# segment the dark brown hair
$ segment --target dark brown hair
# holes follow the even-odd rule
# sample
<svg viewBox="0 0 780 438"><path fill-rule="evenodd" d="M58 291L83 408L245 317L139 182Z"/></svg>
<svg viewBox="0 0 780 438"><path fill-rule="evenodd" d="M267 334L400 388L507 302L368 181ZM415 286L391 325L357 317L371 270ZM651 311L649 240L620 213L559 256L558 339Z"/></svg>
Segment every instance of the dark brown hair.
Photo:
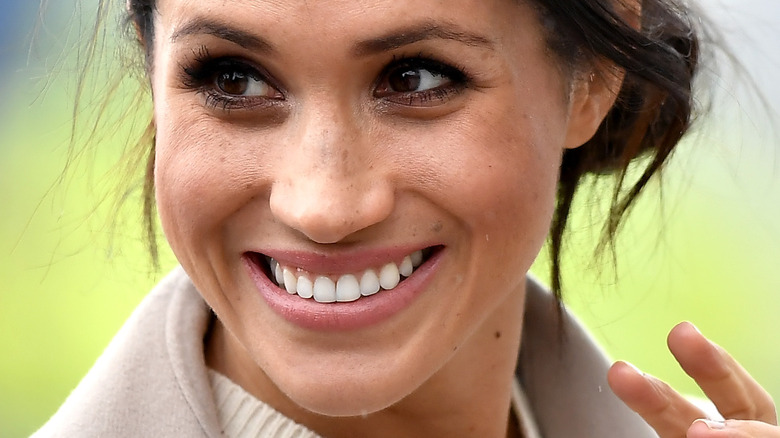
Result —
<svg viewBox="0 0 780 438"><path fill-rule="evenodd" d="M548 30L551 49L565 62L592 65L606 61L624 72L625 76L615 104L608 113L593 137L581 147L565 150L560 170L557 203L549 237L552 264L551 287L557 298L561 298L562 288L561 257L566 228L575 195L584 177L589 174L614 174L617 178L600 247L611 244L626 214L653 176L659 172L691 124L693 104L692 88L700 53L699 40L693 24L693 12L673 0L641 0L640 18L627 5L615 4L615 0L533 0L542 10L542 16ZM629 164L642 156L646 157L646 164L638 179L631 184L626 181ZM637 26L630 24L634 18Z"/></svg>
<svg viewBox="0 0 780 438"><path fill-rule="evenodd" d="M561 164L556 208L549 236L552 263L551 286L559 302L562 294L561 267L561 253L573 201L584 177L590 174L614 174L617 179L604 229L602 243L608 244L612 242L625 215L653 176L658 173L690 125L693 102L692 87L699 56L699 44L691 11L675 0L635 0L642 3L632 8L626 4L616 3L624 0L528 0L535 6L546 30L550 50L560 61L563 68L571 74L601 65L605 75L611 67L619 69L625 76L616 101L592 139L580 147L565 151ZM133 27L147 58L147 67L154 37L153 18L155 0L128 0L128 23ZM153 149L151 144L144 183L144 218L154 258L156 254L154 222ZM630 183L626 180L629 164L642 156L647 156L646 164L638 179Z"/></svg>

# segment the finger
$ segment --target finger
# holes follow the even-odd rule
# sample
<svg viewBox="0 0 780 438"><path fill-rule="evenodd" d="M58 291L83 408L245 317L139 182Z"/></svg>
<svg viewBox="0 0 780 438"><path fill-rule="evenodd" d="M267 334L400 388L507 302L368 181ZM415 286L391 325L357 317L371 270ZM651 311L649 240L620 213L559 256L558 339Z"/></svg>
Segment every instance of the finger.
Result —
<svg viewBox="0 0 780 438"><path fill-rule="evenodd" d="M688 431L687 438L780 438L780 428L763 422L738 420L728 420L724 422L716 422L705 420L698 420L693 423Z"/></svg>
<svg viewBox="0 0 780 438"><path fill-rule="evenodd" d="M668 340L669 348L686 373L693 378L725 418L747 420L756 420L776 425L777 419L774 404L770 395L724 350L707 339L690 323L685 322L677 325L670 333Z"/></svg>
<svg viewBox="0 0 780 438"><path fill-rule="evenodd" d="M614 393L630 408L639 414L658 433L661 438L684 438L692 422L706 416L703 412L675 391L665 383L653 377L643 373L631 365L624 362L617 362L610 369L608 373L608 382Z"/></svg>

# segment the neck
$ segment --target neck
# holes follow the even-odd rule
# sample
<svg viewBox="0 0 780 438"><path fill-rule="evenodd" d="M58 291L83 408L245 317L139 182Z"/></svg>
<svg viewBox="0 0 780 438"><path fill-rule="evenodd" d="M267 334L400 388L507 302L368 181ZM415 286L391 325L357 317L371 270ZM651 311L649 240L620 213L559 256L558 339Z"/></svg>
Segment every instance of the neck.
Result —
<svg viewBox="0 0 780 438"><path fill-rule="evenodd" d="M245 351L217 320L206 338L207 363L210 367L227 376L251 393L295 421L325 436L420 437L440 436L459 437L519 437L516 426L510 415L511 405L511 388L521 336L524 292L523 287L508 296L455 353L449 362L417 390L399 402L380 411L361 417L329 417L316 414L303 409L288 398L254 365L261 377L246 375L247 362L252 360ZM238 352L243 357L238 360L225 360Z"/></svg>

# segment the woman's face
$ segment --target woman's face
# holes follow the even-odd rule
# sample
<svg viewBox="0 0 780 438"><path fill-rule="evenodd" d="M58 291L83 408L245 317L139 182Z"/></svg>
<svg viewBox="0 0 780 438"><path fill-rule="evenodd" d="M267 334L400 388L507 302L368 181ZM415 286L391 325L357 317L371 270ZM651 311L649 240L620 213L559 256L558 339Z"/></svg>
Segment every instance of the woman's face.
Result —
<svg viewBox="0 0 780 438"><path fill-rule="evenodd" d="M517 2L504 0L379 0L285 1L160 0L156 17L152 75L157 133L155 183L161 221L175 254L231 336L221 356L248 386L273 387L302 407L327 415L354 415L383 409L428 386L504 351L514 354L519 334L525 274L542 245L549 226L562 150L584 142L597 126L592 95L567 81L548 50L534 10Z"/></svg>

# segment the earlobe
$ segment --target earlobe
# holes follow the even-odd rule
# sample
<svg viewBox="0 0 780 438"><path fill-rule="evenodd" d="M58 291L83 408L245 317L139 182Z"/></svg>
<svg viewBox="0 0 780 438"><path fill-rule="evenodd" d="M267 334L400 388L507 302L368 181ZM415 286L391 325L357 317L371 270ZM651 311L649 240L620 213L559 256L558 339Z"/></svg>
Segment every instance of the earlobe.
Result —
<svg viewBox="0 0 780 438"><path fill-rule="evenodd" d="M565 146L568 149L579 147L593 137L607 114L615 103L625 76L624 72L613 66L612 68L596 69L575 79L570 95L569 118L568 128Z"/></svg>

